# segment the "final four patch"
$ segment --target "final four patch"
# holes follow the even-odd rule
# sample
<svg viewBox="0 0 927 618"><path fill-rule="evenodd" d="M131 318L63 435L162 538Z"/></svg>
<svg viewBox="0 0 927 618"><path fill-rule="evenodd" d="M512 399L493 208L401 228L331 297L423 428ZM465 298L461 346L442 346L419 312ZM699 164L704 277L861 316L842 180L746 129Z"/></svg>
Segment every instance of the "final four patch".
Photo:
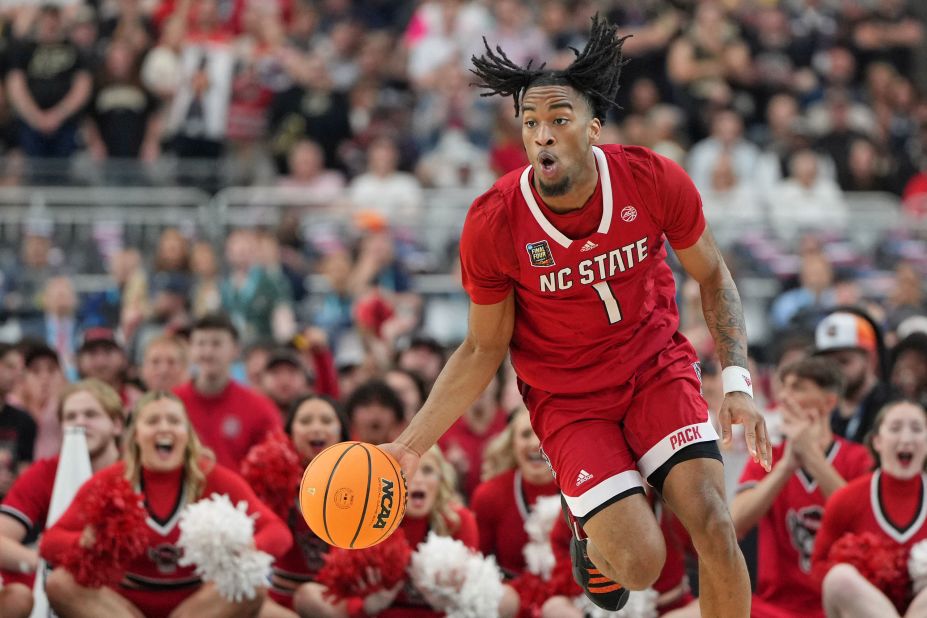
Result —
<svg viewBox="0 0 927 618"><path fill-rule="evenodd" d="M526 244L526 249L528 253L532 266L539 267L547 267L554 266L555 262L547 240L544 240Z"/></svg>

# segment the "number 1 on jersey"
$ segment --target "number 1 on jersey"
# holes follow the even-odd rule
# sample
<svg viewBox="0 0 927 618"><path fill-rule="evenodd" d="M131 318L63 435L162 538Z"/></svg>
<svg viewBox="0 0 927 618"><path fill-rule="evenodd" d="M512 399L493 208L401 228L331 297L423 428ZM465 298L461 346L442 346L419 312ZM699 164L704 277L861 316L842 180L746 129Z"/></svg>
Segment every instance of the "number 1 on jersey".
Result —
<svg viewBox="0 0 927 618"><path fill-rule="evenodd" d="M610 287L606 281L602 281L592 285L605 307L610 325L622 321L622 314L617 300L614 296Z"/></svg>

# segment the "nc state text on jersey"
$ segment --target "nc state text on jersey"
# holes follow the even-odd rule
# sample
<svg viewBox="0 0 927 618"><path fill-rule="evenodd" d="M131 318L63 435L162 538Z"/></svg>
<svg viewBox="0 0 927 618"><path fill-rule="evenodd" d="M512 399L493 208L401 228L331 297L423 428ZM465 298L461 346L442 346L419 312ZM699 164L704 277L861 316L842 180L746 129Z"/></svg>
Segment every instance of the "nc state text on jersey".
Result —
<svg viewBox="0 0 927 618"><path fill-rule="evenodd" d="M610 279L618 272L624 272L645 260L648 256L647 238L643 237L635 242L579 262L575 275L572 267L565 267L556 271L544 273L539 276L540 292L555 292L569 289L573 286L578 274L578 282L582 285L589 285L594 282Z"/></svg>

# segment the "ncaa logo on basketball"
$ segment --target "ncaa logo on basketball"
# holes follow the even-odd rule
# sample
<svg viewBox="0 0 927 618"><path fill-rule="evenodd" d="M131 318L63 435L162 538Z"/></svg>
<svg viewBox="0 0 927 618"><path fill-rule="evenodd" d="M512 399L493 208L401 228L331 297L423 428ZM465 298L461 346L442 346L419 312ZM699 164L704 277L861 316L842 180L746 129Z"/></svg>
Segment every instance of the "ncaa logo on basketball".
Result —
<svg viewBox="0 0 927 618"><path fill-rule="evenodd" d="M393 491L394 483L381 477L382 491L380 499L379 511L375 522L372 527L381 529L385 527L392 511L394 502Z"/></svg>
<svg viewBox="0 0 927 618"><path fill-rule="evenodd" d="M625 222L631 222L635 220L638 214L636 208L632 205L626 205L622 210L620 214L621 219Z"/></svg>
<svg viewBox="0 0 927 618"><path fill-rule="evenodd" d="M526 249L532 266L537 267L547 267L554 266L555 262L547 240L544 240L526 244Z"/></svg>

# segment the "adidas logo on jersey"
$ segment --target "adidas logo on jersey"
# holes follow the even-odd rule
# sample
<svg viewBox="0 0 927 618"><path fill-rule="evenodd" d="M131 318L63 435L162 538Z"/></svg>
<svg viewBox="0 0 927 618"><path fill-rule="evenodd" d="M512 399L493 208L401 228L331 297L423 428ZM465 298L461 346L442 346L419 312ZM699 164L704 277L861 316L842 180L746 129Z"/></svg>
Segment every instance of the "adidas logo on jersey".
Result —
<svg viewBox="0 0 927 618"><path fill-rule="evenodd" d="M582 468L576 480L576 486L580 486L587 481L593 478L593 474L589 473Z"/></svg>
<svg viewBox="0 0 927 618"><path fill-rule="evenodd" d="M589 251L596 248L598 245L595 243L591 241L586 241L586 243L582 246L580 251L583 252Z"/></svg>

